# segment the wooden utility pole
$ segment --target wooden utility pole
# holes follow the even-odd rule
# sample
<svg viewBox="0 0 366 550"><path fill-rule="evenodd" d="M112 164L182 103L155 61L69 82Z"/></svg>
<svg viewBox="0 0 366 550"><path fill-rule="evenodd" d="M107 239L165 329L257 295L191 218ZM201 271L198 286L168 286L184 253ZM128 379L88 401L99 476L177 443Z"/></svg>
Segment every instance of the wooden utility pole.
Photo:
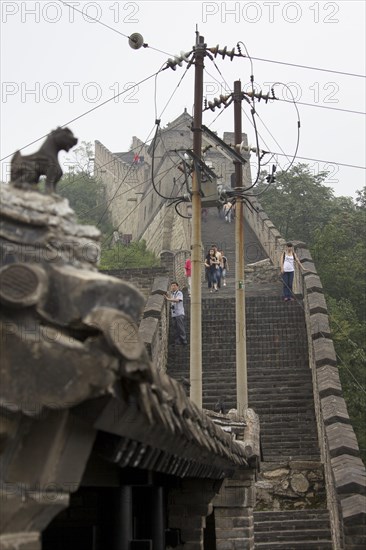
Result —
<svg viewBox="0 0 366 550"><path fill-rule="evenodd" d="M200 175L198 172L199 168L195 163L192 184L192 244L191 249L192 271L191 304L190 335L190 397L197 406L202 408L202 336L201 285L202 256L201 233L201 198L199 181ZM194 116L193 123L193 151L197 157L201 158L202 154L202 117L203 95L203 76L205 49L204 39L196 30L196 42L194 58L195 66Z"/></svg>
<svg viewBox="0 0 366 550"><path fill-rule="evenodd" d="M236 289L235 293L236 301L236 375L237 397L237 408L238 414L242 416L248 407L247 368L246 343L245 293L244 266L244 224L243 201L240 194L243 190L243 172L242 165L239 161L235 161L235 182L237 198L236 200L235 221L235 243ZM240 144L242 141L242 114L241 110L242 100L241 81L234 81L234 126L235 144Z"/></svg>

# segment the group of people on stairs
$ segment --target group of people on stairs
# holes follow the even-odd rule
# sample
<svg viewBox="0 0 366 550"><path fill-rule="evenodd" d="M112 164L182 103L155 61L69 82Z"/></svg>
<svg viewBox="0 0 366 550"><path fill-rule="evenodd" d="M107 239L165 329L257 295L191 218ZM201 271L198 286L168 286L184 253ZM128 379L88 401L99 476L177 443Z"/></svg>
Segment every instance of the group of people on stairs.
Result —
<svg viewBox="0 0 366 550"><path fill-rule="evenodd" d="M226 274L229 268L227 259L222 250L218 250L217 246L214 243L209 250L204 263L208 285L210 292L217 292L221 285L226 286ZM175 345L187 345L187 337L185 327L185 314L183 302L183 294L179 287L178 283L175 281L171 283L171 288L170 295L166 294L165 299L170 302L171 314L172 322L174 330ZM307 271L301 263L294 250L293 244L289 241L285 247L285 251L281 254L280 263L281 276L283 284L283 301L293 301L293 284L296 264L302 271ZM191 259L187 258L185 265L185 273L187 280L188 296L191 297Z"/></svg>

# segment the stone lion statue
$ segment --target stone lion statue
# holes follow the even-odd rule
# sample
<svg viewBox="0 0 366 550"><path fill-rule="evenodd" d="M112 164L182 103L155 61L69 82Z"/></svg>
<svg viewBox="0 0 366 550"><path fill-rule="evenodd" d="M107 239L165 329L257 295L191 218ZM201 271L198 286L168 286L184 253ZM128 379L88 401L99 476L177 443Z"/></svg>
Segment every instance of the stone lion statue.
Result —
<svg viewBox="0 0 366 550"><path fill-rule="evenodd" d="M59 127L50 133L45 141L37 152L31 155L23 156L18 150L14 155L11 162L11 184L16 187L26 189L35 188L38 183L41 176L46 176L46 192L51 193L56 191L56 185L61 178L63 173L58 158L59 151L63 150L67 152L76 145L78 141L69 128Z"/></svg>

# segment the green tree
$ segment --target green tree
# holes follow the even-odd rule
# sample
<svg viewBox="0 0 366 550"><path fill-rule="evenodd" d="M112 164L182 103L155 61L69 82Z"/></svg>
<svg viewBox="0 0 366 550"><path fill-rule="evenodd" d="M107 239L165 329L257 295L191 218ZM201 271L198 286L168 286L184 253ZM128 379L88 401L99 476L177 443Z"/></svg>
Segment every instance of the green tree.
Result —
<svg viewBox="0 0 366 550"><path fill-rule="evenodd" d="M365 214L362 209L358 209L354 206L352 211L347 211L340 214L335 214L324 227L316 232L311 250L322 283L328 294L338 300L345 297L350 300L360 320L366 321L366 283L365 276L366 254L366 233Z"/></svg>
<svg viewBox="0 0 366 550"><path fill-rule="evenodd" d="M74 149L71 156L67 158L69 169L68 173L64 175L58 186L58 193L62 196L68 199L71 207L75 212L80 223L85 224L94 225L98 227L104 237L112 233L113 229L110 219L104 186L93 174L93 163L94 153L92 144L89 142L81 142L80 146Z"/></svg>
<svg viewBox="0 0 366 550"><path fill-rule="evenodd" d="M146 241L131 242L129 245L125 245L118 243L114 246L110 248L103 248L102 251L100 263L100 269L103 270L119 269L145 267L152 267L161 265L159 259L150 251L146 247Z"/></svg>
<svg viewBox="0 0 366 550"><path fill-rule="evenodd" d="M282 235L288 240L302 240L308 244L312 242L315 231L324 227L331 215L334 204L334 194L332 189L322 184L328 174L324 172L314 175L306 164L299 164L294 166L287 172L279 172L276 177L276 181L266 189L267 185L262 181L256 188L256 193L264 192L258 198L264 209Z"/></svg>

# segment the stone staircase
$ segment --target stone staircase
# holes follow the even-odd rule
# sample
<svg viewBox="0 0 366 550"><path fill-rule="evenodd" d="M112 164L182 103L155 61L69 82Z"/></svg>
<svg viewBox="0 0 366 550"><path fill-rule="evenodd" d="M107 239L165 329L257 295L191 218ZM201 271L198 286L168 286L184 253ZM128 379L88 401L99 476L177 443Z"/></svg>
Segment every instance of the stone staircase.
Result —
<svg viewBox="0 0 366 550"><path fill-rule="evenodd" d="M321 470L320 456L315 415L311 373L308 361L307 337L304 314L301 300L286 303L281 300L281 284L246 284L246 315L248 394L249 406L259 415L263 461L259 481L266 483L266 471L269 477L292 468L289 464L297 464L298 468ZM202 287L202 332L203 408L216 410L223 405L226 411L236 407L236 352L234 280L235 263L234 256L234 224L226 224L215 215L209 217L207 223L203 225L203 240L206 250L214 241L223 249L228 258L231 271L227 280L228 286L210 295L205 282ZM275 498L265 507L261 501L259 510L254 513L256 549L332 549L328 512L325 508L324 483L321 479L313 500L293 498L279 505L274 506ZM168 359L168 375L185 382L189 380L189 347L170 345ZM253 240L253 236L246 230L246 236L253 241L245 246L245 251L257 249L257 262L265 256L258 245ZM186 323L187 333L190 341L190 302L185 296ZM220 239L210 240L209 235L220 235ZM317 507L309 510L315 501ZM309 509L295 509L299 506Z"/></svg>
<svg viewBox="0 0 366 550"><path fill-rule="evenodd" d="M301 305L295 302L283 303L278 294L274 296L249 296L246 300L248 395L249 407L254 409L260 417L263 458L265 462L279 462L283 460L320 460L313 400L311 372L308 366L305 323ZM202 353L203 383L203 407L213 410L221 400L226 411L236 406L235 319L235 299L213 296L202 300ZM178 379L189 378L189 347L169 346L168 371L170 375ZM188 299L185 304L187 333L189 337L190 311Z"/></svg>
<svg viewBox="0 0 366 550"><path fill-rule="evenodd" d="M330 537L330 524L328 510L296 510L281 512L266 511L260 512L255 512L254 517L255 545L255 550L293 550L297 549L302 550L332 550L333 546Z"/></svg>

